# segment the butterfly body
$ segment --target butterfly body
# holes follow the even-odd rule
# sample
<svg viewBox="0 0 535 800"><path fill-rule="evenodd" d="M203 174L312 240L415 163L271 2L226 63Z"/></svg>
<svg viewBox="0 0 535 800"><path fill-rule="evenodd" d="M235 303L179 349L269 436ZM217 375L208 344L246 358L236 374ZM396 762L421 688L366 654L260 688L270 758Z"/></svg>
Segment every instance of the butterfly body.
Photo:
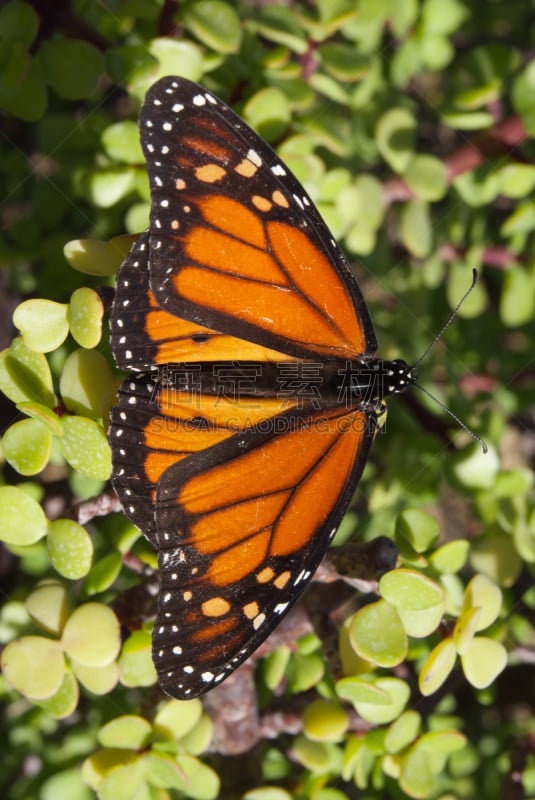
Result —
<svg viewBox="0 0 535 800"><path fill-rule="evenodd" d="M149 90L140 118L142 144L147 160L152 197L150 229L139 237L120 270L111 318L112 347L118 366L132 374L123 383L110 422L114 486L128 515L158 551L160 576L159 610L153 633L153 655L162 688L174 697L194 697L214 687L256 649L300 595L320 561L350 501L364 467L386 396L407 389L415 374L404 362L385 362L375 356L376 341L369 314L353 274L309 197L271 149L233 112L204 89L182 78L164 78Z"/></svg>

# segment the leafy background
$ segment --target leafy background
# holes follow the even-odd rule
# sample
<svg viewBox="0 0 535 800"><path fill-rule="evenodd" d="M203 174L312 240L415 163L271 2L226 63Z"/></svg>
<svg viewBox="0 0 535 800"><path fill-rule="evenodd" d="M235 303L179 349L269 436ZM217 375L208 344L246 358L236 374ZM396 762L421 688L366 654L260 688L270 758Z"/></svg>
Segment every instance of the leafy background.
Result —
<svg viewBox="0 0 535 800"><path fill-rule="evenodd" d="M164 800L168 797L342 800L346 798L517 798L535 796L534 657L533 363L535 63L532 59L535 12L524 0L316 0L312 2L67 2L10 0L0 8L1 310L2 483L0 487L2 700L0 784L3 798ZM298 612L249 666L202 702L176 703L159 694L149 654L155 555L121 514L109 490L110 457L104 430L119 378L109 351L106 316L114 273L136 234L146 226L150 197L135 123L146 88L164 74L179 74L201 82L236 108L278 151L301 179L351 260L373 315L383 357L418 360L469 285L474 267L481 277L453 325L420 366L420 381L488 443L488 455L426 397L416 392L393 403L338 541L394 538L400 550L400 568L381 579L380 597L360 595L340 583L315 583ZM364 573L364 589L377 589L363 552L348 544L330 559L336 577ZM340 632L341 674L327 657L333 622Z"/></svg>

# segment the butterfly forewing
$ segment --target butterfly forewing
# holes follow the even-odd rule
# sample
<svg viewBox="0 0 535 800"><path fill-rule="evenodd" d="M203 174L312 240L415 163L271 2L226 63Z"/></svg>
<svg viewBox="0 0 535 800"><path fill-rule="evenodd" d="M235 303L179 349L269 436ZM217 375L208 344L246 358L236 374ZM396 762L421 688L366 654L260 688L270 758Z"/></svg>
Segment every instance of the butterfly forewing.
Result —
<svg viewBox="0 0 535 800"><path fill-rule="evenodd" d="M142 142L148 165L152 196L150 240L150 284L162 308L204 326L294 357L309 358L311 353L325 357L352 358L376 351L376 342L368 312L350 268L305 191L268 145L233 112L202 88L183 79L165 78L148 91L140 121Z"/></svg>

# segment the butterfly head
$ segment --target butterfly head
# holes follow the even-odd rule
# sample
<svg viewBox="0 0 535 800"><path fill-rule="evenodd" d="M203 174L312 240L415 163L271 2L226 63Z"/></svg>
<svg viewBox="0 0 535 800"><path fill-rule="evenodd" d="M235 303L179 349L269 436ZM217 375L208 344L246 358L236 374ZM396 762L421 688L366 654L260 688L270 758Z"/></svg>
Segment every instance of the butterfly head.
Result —
<svg viewBox="0 0 535 800"><path fill-rule="evenodd" d="M403 359L396 359L392 361L384 363L385 373L384 396L402 393L415 383L417 377L416 368L407 364Z"/></svg>

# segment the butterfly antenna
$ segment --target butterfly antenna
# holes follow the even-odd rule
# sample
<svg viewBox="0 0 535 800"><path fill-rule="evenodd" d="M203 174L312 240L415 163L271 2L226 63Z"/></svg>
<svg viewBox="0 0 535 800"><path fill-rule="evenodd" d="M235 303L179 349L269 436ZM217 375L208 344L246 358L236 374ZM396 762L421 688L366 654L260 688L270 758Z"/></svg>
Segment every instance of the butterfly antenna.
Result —
<svg viewBox="0 0 535 800"><path fill-rule="evenodd" d="M413 367L417 367L425 358L434 345L440 340L457 315L460 308L474 288L477 282L478 276L477 270L473 268L472 282L471 284L452 312L449 318L438 333L415 363ZM473 431L450 409L428 390L416 382L411 384L428 396L432 400L457 423L457 425L461 428L480 444L484 453L488 453L488 448L484 440Z"/></svg>
<svg viewBox="0 0 535 800"><path fill-rule="evenodd" d="M473 269L472 283L463 296L459 301L453 310L449 318L438 333L431 342L420 357L417 360L413 366L416 368L426 357L429 352L443 336L444 334L456 317L460 308L464 303L473 290L477 282L478 277L478 273L476 269Z"/></svg>
<svg viewBox="0 0 535 800"><path fill-rule="evenodd" d="M445 412L467 433L476 441L480 444L484 453L488 453L488 448L484 440L473 431L450 409L428 390L416 382L411 384L431 399Z"/></svg>

